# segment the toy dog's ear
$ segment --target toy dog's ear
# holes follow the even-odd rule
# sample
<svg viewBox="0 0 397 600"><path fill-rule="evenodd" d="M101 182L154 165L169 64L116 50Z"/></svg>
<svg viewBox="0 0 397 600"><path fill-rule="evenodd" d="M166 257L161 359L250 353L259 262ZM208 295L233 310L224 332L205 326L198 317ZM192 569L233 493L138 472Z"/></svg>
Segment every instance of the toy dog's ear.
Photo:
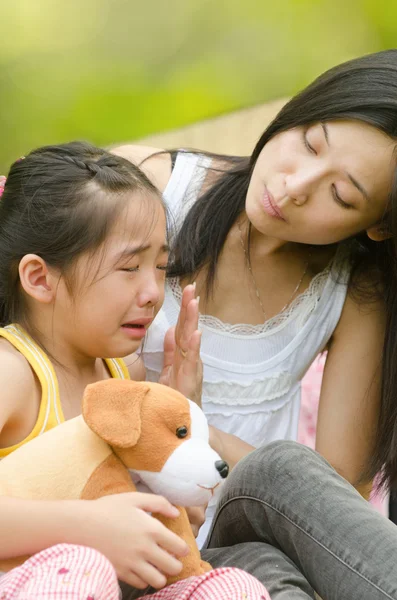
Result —
<svg viewBox="0 0 397 600"><path fill-rule="evenodd" d="M125 448L134 446L140 437L141 427L141 406L144 399L149 390L149 386L143 382L136 382L128 380L109 379L86 386L82 403L82 411L83 417L89 428L110 445Z"/></svg>

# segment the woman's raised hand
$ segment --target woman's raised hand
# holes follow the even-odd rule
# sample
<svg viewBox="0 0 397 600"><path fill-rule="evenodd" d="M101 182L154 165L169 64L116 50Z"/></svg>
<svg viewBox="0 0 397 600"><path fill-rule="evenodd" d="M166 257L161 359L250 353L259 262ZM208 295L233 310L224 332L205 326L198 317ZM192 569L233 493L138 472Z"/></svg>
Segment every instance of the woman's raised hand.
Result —
<svg viewBox="0 0 397 600"><path fill-rule="evenodd" d="M183 289L181 308L176 326L169 329L165 335L164 344L164 363L162 372L158 382L167 385L179 391L201 407L202 376L203 378L202 363L200 356L201 333L198 329L199 309L199 300L195 294L195 284L190 284Z"/></svg>

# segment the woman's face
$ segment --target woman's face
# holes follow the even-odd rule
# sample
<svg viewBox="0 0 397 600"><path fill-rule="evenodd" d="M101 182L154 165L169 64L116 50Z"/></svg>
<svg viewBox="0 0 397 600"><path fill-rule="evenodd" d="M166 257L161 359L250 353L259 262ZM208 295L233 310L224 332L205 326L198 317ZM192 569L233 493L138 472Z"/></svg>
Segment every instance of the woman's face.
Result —
<svg viewBox="0 0 397 600"><path fill-rule="evenodd" d="M253 226L258 232L285 241L323 245L335 243L366 230L371 237L378 230L375 226L381 221L386 209L395 169L395 141L374 127L358 121L332 121L293 129L275 135L263 148L254 167L246 198L246 212Z"/></svg>

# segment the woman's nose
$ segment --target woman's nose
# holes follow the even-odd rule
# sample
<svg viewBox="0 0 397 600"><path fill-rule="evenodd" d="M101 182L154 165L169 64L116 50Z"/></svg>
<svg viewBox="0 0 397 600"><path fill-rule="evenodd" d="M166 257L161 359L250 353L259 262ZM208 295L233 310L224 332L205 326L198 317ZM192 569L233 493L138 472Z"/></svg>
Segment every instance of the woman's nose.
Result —
<svg viewBox="0 0 397 600"><path fill-rule="evenodd" d="M286 176L285 181L285 185L286 195L297 205L303 205L318 185L324 173L318 168L302 168L302 169L292 174Z"/></svg>
<svg viewBox="0 0 397 600"><path fill-rule="evenodd" d="M294 174L286 177L285 183L286 195L294 204L299 205L303 205L306 201L309 195L308 190L308 182L306 178L299 177L298 175Z"/></svg>

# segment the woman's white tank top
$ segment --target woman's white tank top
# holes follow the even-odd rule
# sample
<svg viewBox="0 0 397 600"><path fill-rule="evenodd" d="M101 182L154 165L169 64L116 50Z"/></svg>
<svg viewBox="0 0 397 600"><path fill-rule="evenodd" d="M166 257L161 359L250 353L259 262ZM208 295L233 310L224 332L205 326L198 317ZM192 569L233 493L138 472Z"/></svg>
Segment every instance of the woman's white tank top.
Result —
<svg viewBox="0 0 397 600"><path fill-rule="evenodd" d="M199 327L202 332L201 354L204 370L202 406L210 424L236 436L257 447L278 439L296 440L300 406L300 381L314 359L325 347L338 323L346 296L349 274L345 252L340 249L329 267L314 277L308 289L296 298L286 310L261 325L230 325L208 315L200 315ZM202 155L179 152L164 197L176 230L180 227L188 211L197 198L211 159ZM181 289L177 280L167 280L164 304L150 328L142 350L148 380L157 381L163 365L163 340L167 329L176 323L180 307Z"/></svg>

